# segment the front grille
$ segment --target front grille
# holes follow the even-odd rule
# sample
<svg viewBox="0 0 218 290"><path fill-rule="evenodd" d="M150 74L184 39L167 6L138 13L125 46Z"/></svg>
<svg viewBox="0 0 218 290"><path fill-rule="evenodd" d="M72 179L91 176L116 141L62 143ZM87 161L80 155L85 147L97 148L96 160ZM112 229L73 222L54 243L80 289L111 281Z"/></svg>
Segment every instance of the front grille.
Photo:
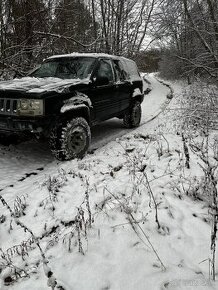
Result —
<svg viewBox="0 0 218 290"><path fill-rule="evenodd" d="M10 99L6 98L2 99L0 97L0 115L16 115L17 113L17 100L15 99Z"/></svg>

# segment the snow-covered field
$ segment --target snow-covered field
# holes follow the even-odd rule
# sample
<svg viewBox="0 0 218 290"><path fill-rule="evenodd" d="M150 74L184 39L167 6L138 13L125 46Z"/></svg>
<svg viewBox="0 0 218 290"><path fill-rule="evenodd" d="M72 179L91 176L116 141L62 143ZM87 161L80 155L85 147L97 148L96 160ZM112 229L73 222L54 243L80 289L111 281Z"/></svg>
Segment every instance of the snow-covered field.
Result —
<svg viewBox="0 0 218 290"><path fill-rule="evenodd" d="M54 160L46 144L30 141L17 145L6 146L0 145L0 191L2 196L12 210L13 218L6 205L0 204L0 246L2 250L0 263L0 290L37 290L52 289L47 284L56 280L58 284L55 289L78 290L165 290L218 289L218 284L209 280L210 237L211 231L207 203L192 196L202 174L198 158L192 154L190 161L190 169L185 168L184 150L181 136L170 130L171 126L169 114L164 109L171 106L169 98L169 88L160 83L153 75L147 75L153 89L144 99L142 125L134 130L123 129L121 120L108 120L92 129L92 145L89 152L84 159L61 162ZM45 274L49 268L53 273L49 281ZM181 86L173 84L175 94L181 90ZM8 286L3 282L8 280Z"/></svg>

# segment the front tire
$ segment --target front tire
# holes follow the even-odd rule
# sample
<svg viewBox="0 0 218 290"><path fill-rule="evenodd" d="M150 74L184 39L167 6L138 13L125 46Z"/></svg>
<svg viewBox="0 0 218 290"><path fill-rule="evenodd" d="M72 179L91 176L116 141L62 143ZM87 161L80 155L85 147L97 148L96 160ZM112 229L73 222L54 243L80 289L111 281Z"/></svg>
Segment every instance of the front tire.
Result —
<svg viewBox="0 0 218 290"><path fill-rule="evenodd" d="M123 120L124 126L127 128L131 128L138 127L140 123L141 119L141 106L140 102L136 101L129 109L130 110L126 113L125 114Z"/></svg>
<svg viewBox="0 0 218 290"><path fill-rule="evenodd" d="M56 125L53 129L50 135L50 139L49 141L51 150L53 154L57 159L62 161L65 160L70 160L76 158L83 158L87 151L89 147L91 139L91 135L90 128L86 120L82 117L78 117L64 123Z"/></svg>

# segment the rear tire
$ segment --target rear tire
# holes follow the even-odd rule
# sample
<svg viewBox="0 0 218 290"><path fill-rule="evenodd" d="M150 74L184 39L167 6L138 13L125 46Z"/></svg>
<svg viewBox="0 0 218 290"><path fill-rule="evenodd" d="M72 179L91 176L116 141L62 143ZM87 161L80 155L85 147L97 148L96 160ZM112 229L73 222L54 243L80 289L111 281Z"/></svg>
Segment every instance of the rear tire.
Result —
<svg viewBox="0 0 218 290"><path fill-rule="evenodd" d="M141 106L140 102L136 101L129 109L130 110L126 113L125 114L123 120L124 126L127 128L131 128L138 127L140 123L141 119Z"/></svg>
<svg viewBox="0 0 218 290"><path fill-rule="evenodd" d="M91 135L90 128L86 120L82 117L78 117L66 122L61 124L57 124L52 130L50 135L50 139L49 141L51 150L53 154L57 159L62 161L65 160L70 160L74 158L83 158L87 151L90 144L91 139Z"/></svg>

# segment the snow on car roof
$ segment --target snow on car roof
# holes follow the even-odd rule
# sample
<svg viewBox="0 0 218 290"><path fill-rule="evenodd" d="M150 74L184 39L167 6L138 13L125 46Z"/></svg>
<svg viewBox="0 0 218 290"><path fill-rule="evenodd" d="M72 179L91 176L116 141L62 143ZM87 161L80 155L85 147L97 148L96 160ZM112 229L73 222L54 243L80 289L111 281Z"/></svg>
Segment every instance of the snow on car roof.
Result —
<svg viewBox="0 0 218 290"><path fill-rule="evenodd" d="M74 52L69 54L55 55L51 56L46 59L50 59L58 58L71 57L96 57L94 58L105 57L103 58L107 57L116 59L121 58L126 59L125 57L121 56L112 55L104 53L82 53Z"/></svg>

